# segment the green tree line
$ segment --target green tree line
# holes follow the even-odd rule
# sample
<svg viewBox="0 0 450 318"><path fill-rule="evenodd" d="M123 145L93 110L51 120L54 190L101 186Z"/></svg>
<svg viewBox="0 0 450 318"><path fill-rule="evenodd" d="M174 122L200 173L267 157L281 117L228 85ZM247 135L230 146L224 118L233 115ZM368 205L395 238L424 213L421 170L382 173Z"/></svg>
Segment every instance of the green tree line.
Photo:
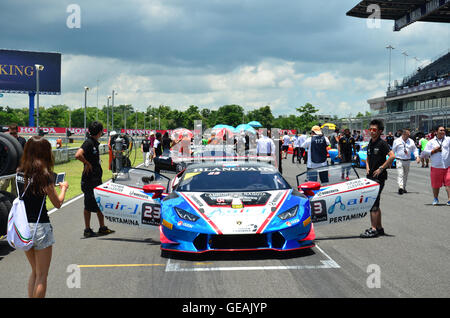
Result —
<svg viewBox="0 0 450 318"><path fill-rule="evenodd" d="M209 128L219 124L227 124L235 127L240 124L252 121L259 121L263 127L272 128L307 130L318 123L317 116L318 108L309 103L296 108L296 114L275 117L269 105L245 112L243 107L239 105L224 105L215 110L207 108L200 109L197 105L191 105L184 111L178 110L166 105L148 106L145 111L137 111L131 104L114 106L114 127L112 127L111 116L112 106L107 110L107 106L99 107L87 107L86 112L87 123L99 119L106 128L107 120L107 113L109 113L109 129L125 128L125 122L128 129L135 129L151 128L172 129L181 127L193 129L195 120L202 120L204 128ZM66 105L54 105L50 107L39 106L39 123L41 127L84 127L84 107L71 109ZM12 108L8 106L0 106L0 125L7 125L11 123L16 123L20 126L28 126L28 108Z"/></svg>

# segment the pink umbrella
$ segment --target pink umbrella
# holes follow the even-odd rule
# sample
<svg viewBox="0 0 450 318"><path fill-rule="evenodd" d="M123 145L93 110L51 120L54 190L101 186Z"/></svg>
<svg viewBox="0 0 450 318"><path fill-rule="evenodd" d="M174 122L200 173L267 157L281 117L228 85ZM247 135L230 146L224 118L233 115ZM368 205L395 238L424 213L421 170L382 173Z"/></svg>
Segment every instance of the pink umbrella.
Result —
<svg viewBox="0 0 450 318"><path fill-rule="evenodd" d="M171 136L172 140L176 140L181 139L185 136L190 137L188 138L193 138L194 135L193 135L192 131L189 130L185 128L178 128L174 130L173 129Z"/></svg>

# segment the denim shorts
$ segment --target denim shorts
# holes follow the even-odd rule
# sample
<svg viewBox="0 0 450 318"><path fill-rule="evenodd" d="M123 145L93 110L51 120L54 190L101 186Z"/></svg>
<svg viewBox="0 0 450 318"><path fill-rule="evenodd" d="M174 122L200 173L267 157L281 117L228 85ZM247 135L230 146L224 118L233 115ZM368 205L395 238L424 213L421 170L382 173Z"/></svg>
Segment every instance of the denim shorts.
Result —
<svg viewBox="0 0 450 318"><path fill-rule="evenodd" d="M34 242L32 248L39 250L44 249L54 244L55 242L54 238L52 225L49 223L38 223L36 233L34 237ZM37 223L29 223L29 224L31 235L33 235L35 230L36 224Z"/></svg>

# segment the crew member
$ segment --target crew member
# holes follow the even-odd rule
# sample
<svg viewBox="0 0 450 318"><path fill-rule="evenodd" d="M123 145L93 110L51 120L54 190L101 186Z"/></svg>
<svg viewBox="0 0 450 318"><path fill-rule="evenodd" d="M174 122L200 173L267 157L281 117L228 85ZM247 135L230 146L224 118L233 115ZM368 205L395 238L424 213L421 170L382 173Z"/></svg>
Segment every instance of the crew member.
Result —
<svg viewBox="0 0 450 318"><path fill-rule="evenodd" d="M100 161L99 147L99 143L98 141L103 134L103 125L99 122L95 121L90 124L88 129L89 135L82 145L75 154L75 158L84 164L84 169L82 174L81 185L82 192L84 193L84 220L85 224L84 237L93 237L99 235L106 235L115 232L104 225L104 217L99 208L94 195L94 188L97 186L102 184L102 169ZM100 227L96 234L90 227L91 213L96 213Z"/></svg>
<svg viewBox="0 0 450 318"><path fill-rule="evenodd" d="M388 144L385 140L381 139L381 135L384 129L384 126L381 120L375 119L370 122L369 130L371 137L367 149L366 170L367 174L367 178L375 181L379 183L379 190L378 195L370 212L371 227L361 234L361 238L373 238L385 234L381 221L380 197L386 180L388 175L386 169L391 166L395 156ZM389 155L388 159L385 158Z"/></svg>
<svg viewBox="0 0 450 318"><path fill-rule="evenodd" d="M398 186L398 192L401 196L403 193L407 193L406 186L407 179L409 174L411 154L413 153L416 160L419 164L420 160L418 153L418 150L414 142L410 137L410 129L403 129L401 137L394 140L392 148L396 159L396 166L398 174L397 180Z"/></svg>
<svg viewBox="0 0 450 318"><path fill-rule="evenodd" d="M435 137L428 142L424 151L423 150L424 155L430 156L431 162L430 176L434 199L432 203L434 205L438 205L439 203L438 197L440 188L444 185L446 187L447 195L448 196L447 205L450 205L450 172L449 174L450 158L449 154L450 148L450 137L446 137L446 130L444 126L437 127Z"/></svg>
<svg viewBox="0 0 450 318"><path fill-rule="evenodd" d="M307 161L307 170L316 169L328 166L327 155L328 154L327 147L331 144L328 138L324 136L319 126L313 126L311 129L311 136L307 138L302 147L306 149L308 158ZM326 183L329 181L328 176L328 169L319 169L319 176L322 183ZM308 174L308 181L317 181L317 171L311 171Z"/></svg>
<svg viewBox="0 0 450 318"><path fill-rule="evenodd" d="M337 145L338 149L338 156L341 160L341 163L351 163L353 155L356 153L356 144L355 140L351 135L350 131L347 127L344 131L344 135L340 137ZM343 167L341 177L343 179L349 180L349 172L351 168L351 164L348 164ZM346 174L344 177L344 169Z"/></svg>

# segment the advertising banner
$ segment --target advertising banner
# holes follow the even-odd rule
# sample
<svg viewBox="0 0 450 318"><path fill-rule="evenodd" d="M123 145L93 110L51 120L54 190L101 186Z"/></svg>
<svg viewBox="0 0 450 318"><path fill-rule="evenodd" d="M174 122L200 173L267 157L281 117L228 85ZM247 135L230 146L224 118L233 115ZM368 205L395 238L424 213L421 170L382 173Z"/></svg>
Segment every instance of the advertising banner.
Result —
<svg viewBox="0 0 450 318"><path fill-rule="evenodd" d="M39 72L39 88L40 94L52 94L56 95L61 93L61 53L48 53L0 49L0 92L11 93L28 93L36 91L36 71L35 64L43 65L44 69Z"/></svg>

